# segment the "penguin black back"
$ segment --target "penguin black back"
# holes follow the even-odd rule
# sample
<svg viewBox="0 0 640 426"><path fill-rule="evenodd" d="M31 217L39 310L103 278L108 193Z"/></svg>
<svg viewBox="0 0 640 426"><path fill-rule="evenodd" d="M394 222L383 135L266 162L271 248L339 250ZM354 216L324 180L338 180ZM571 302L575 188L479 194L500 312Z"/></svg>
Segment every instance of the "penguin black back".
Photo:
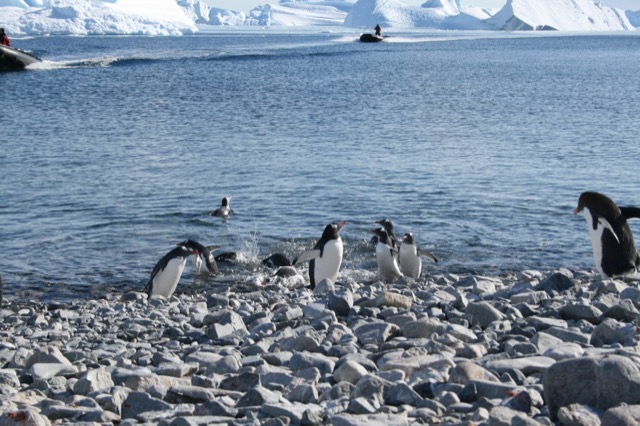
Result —
<svg viewBox="0 0 640 426"><path fill-rule="evenodd" d="M640 258L637 252L632 233L625 216L634 217L640 211L635 208L624 208L627 215L608 197L600 193L588 191L581 194L578 201L578 205L574 212L575 213L585 210L585 216L591 228L590 233L597 268L607 277L619 276L634 272L640 265Z"/></svg>

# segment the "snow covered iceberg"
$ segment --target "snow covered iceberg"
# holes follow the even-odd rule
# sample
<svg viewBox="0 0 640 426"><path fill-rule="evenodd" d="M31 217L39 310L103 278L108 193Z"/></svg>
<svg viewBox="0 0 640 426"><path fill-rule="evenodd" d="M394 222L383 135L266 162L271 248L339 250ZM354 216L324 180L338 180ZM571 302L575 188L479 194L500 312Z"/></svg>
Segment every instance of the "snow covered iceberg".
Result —
<svg viewBox="0 0 640 426"><path fill-rule="evenodd" d="M273 26L341 26L353 5L353 1L338 1L334 0L314 1L281 0L279 4L275 5L268 4L255 8L249 12L245 25Z"/></svg>
<svg viewBox="0 0 640 426"><path fill-rule="evenodd" d="M507 30L547 30L570 31L610 31L635 30L634 26L630 23L625 12L620 9L613 8L597 4L590 0L508 0L504 7L488 21L500 29Z"/></svg>
<svg viewBox="0 0 640 426"><path fill-rule="evenodd" d="M344 22L344 26L358 28L372 28L378 23L384 28L423 28L449 30L483 30L496 29L485 21L491 15L485 10L474 8L468 14L465 9L461 9L459 0L429 0L420 6L408 6L398 0L359 0L351 9Z"/></svg>
<svg viewBox="0 0 640 426"><path fill-rule="evenodd" d="M197 31L197 27L175 0L0 0L0 26L4 26L9 34L134 34L157 35L188 34Z"/></svg>

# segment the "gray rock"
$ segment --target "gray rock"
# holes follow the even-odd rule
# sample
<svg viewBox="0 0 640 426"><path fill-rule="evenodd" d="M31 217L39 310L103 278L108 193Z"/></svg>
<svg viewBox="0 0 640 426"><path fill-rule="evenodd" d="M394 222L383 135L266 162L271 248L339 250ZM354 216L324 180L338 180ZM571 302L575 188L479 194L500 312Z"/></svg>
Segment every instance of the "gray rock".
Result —
<svg viewBox="0 0 640 426"><path fill-rule="evenodd" d="M576 283L571 273L566 270L554 273L539 283L535 288L535 290L542 290L546 292L551 295L555 292L561 292L572 289L576 287Z"/></svg>
<svg viewBox="0 0 640 426"><path fill-rule="evenodd" d="M406 404L408 405L415 406L421 402L423 398L409 386L405 383L401 382L386 388L383 393L384 401L386 405L398 406Z"/></svg>
<svg viewBox="0 0 640 426"><path fill-rule="evenodd" d="M214 400L215 396L214 393L208 389L196 386L179 385L169 388L166 396L164 400L172 404L190 403L191 404L201 403Z"/></svg>
<svg viewBox="0 0 640 426"><path fill-rule="evenodd" d="M354 329L354 333L362 344L376 344L378 345L383 343L389 339L395 336L399 333L399 329L396 325L384 322L374 322L372 323L368 323L361 325Z"/></svg>
<svg viewBox="0 0 640 426"><path fill-rule="evenodd" d="M509 426L513 425L524 426L540 426L540 423L525 414L505 406L499 406L491 409L488 421L488 426Z"/></svg>
<svg viewBox="0 0 640 426"><path fill-rule="evenodd" d="M623 344L631 344L636 334L636 327L632 324L623 323L611 318L607 318L595 328L592 334L590 343L594 346L599 347L618 343Z"/></svg>
<svg viewBox="0 0 640 426"><path fill-rule="evenodd" d="M298 402L306 404L311 403L317 403L319 395L316 386L308 384L302 384L296 386L291 390L287 396L287 400L294 402Z"/></svg>
<svg viewBox="0 0 640 426"><path fill-rule="evenodd" d="M317 283L314 289L314 294L319 295L327 294L335 291L335 285L330 279L326 278Z"/></svg>
<svg viewBox="0 0 640 426"><path fill-rule="evenodd" d="M224 311L221 315L217 316L214 322L209 327L207 330L207 336L213 339L220 339L232 335L236 335L243 336L249 333L248 332L241 316L232 311Z"/></svg>
<svg viewBox="0 0 640 426"><path fill-rule="evenodd" d="M31 365L29 371L30 375L32 376L34 380L39 379L49 379L56 376L61 375L67 375L67 376L76 374L78 371L77 367L69 364L53 363L38 363Z"/></svg>
<svg viewBox="0 0 640 426"><path fill-rule="evenodd" d="M105 368L99 368L87 372L77 381L73 387L74 393L81 395L87 395L93 392L110 388L115 386L110 373Z"/></svg>
<svg viewBox="0 0 640 426"><path fill-rule="evenodd" d="M488 327L493 321L500 321L504 319L504 314L487 302L478 302L474 303L470 303L467 307L466 314L469 321L472 325L477 325L484 329Z"/></svg>
<svg viewBox="0 0 640 426"><path fill-rule="evenodd" d="M280 395L269 390L261 386L256 386L245 393L245 395L237 402L236 407L246 407L261 406L265 404L274 404L278 403L280 399Z"/></svg>
<svg viewBox="0 0 640 426"><path fill-rule="evenodd" d="M499 382L499 378L497 376L481 366L469 361L461 361L450 371L450 376L449 381L452 383L465 384L471 380L482 380Z"/></svg>
<svg viewBox="0 0 640 426"><path fill-rule="evenodd" d="M1 413L0 414L0 426L7 426L20 425L27 426L50 426L51 424L48 418L42 415L32 408Z"/></svg>
<svg viewBox="0 0 640 426"><path fill-rule="evenodd" d="M29 368L35 364L44 363L52 364L56 364L73 365L62 353L58 347L52 346L47 346L46 348L40 349L35 350L34 352L25 363L25 368Z"/></svg>
<svg viewBox="0 0 640 426"><path fill-rule="evenodd" d="M600 416L603 414L588 406L580 404L569 404L568 406L562 407L558 410L558 419L563 425L572 426L601 426ZM620 423L616 424L620 426Z"/></svg>
<svg viewBox="0 0 640 426"><path fill-rule="evenodd" d="M640 424L640 405L621 405L621 406L608 409L601 418L601 426L635 426Z"/></svg>
<svg viewBox="0 0 640 426"><path fill-rule="evenodd" d="M330 416L329 419L331 426L407 426L409 423L405 413L397 414L392 414L380 413L382 414L360 415L341 414Z"/></svg>
<svg viewBox="0 0 640 426"><path fill-rule="evenodd" d="M289 368L294 371L301 370L313 367L318 369L321 374L328 374L333 372L335 365L335 361L319 353L305 352L300 352L294 354L291 358L289 364Z"/></svg>
<svg viewBox="0 0 640 426"><path fill-rule="evenodd" d="M598 324L603 313L597 308L591 305L579 304L567 304L560 309L560 314L563 319L570 320L584 320L589 322L593 324Z"/></svg>
<svg viewBox="0 0 640 426"><path fill-rule="evenodd" d="M407 309L411 308L412 302L411 298L394 292L389 292L385 292L379 293L376 297L375 305L378 307L383 306L389 306Z"/></svg>
<svg viewBox="0 0 640 426"><path fill-rule="evenodd" d="M552 419L556 419L559 408L574 403L586 405L602 410L606 410L624 403L629 404L640 404L640 368L635 362L628 358L614 355L601 358L589 357L559 361L545 372L543 379L544 393Z"/></svg>
<svg viewBox="0 0 640 426"><path fill-rule="evenodd" d="M373 414L377 412L379 408L379 404L368 400L362 397L358 397L350 400L347 410L350 413L359 415L366 414Z"/></svg>
<svg viewBox="0 0 640 426"><path fill-rule="evenodd" d="M146 412L165 411L169 410L173 407L171 405L159 399L151 397L151 396L143 392L134 391L129 393L122 405L122 418L125 419L131 418L132 419L138 419L139 415Z"/></svg>
<svg viewBox="0 0 640 426"><path fill-rule="evenodd" d="M621 301L604 312L604 316L623 322L629 322L633 321L640 315L640 311L638 311L631 300L626 299Z"/></svg>
<svg viewBox="0 0 640 426"><path fill-rule="evenodd" d="M328 307L333 311L339 316L347 316L351 308L353 307L354 301L352 292L347 289L343 289L343 290L335 292L330 292L328 299Z"/></svg>
<svg viewBox="0 0 640 426"><path fill-rule="evenodd" d="M333 373L334 379L338 382L345 381L351 383L355 385L362 377L368 374L367 369L358 363L354 361L348 360L338 367Z"/></svg>

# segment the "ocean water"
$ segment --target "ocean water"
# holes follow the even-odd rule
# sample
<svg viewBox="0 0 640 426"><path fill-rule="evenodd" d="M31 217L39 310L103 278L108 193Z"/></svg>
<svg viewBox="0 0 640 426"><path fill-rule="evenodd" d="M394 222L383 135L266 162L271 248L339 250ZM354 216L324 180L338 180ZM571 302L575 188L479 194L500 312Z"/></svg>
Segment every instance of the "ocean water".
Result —
<svg viewBox="0 0 640 426"><path fill-rule="evenodd" d="M259 260L277 251L292 257L314 244L327 223L346 220L344 274L376 270L374 250L368 243L376 219L392 218L398 234L413 232L419 245L435 253L440 263L424 262L427 274L450 272L492 275L525 269L593 269L593 261L584 218L572 215L581 191L602 191L621 205L640 205L639 181L640 147L637 124L640 107L640 36L633 34L511 34L448 32L415 32L396 34L381 44L356 43L357 34L338 31L225 31L180 37L41 37L14 39L14 46L34 52L46 61L35 70L0 74L0 146L0 268L6 297L69 300L86 298L102 291L142 290L155 263L178 242L188 238L240 253L240 262L222 265L218 277L196 277L188 265L178 290L226 285L264 274ZM209 215L227 194L236 215L225 221Z"/></svg>

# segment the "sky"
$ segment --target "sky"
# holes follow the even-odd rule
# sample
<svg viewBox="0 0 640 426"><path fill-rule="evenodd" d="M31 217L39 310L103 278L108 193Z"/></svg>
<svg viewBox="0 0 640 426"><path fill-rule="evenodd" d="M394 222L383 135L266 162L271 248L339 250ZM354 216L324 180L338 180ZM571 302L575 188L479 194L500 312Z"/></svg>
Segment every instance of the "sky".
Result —
<svg viewBox="0 0 640 426"><path fill-rule="evenodd" d="M215 7L229 10L247 12L257 6L269 3L275 4L279 3L279 0L204 0L209 4ZM640 10L640 0L600 0L603 5L621 8L627 10ZM501 8L506 2L506 0L462 0L462 6L465 7L473 6L489 8ZM408 5L414 5L419 6L427 0L399 0Z"/></svg>

